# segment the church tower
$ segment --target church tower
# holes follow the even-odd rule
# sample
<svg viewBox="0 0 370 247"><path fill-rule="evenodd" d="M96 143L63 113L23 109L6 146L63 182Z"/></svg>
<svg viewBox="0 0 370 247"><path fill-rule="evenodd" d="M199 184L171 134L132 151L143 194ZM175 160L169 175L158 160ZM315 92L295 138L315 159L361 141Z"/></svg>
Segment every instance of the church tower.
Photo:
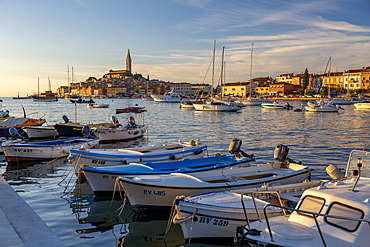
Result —
<svg viewBox="0 0 370 247"><path fill-rule="evenodd" d="M131 72L132 70L132 62L129 49L128 48L128 52L126 58L126 71Z"/></svg>

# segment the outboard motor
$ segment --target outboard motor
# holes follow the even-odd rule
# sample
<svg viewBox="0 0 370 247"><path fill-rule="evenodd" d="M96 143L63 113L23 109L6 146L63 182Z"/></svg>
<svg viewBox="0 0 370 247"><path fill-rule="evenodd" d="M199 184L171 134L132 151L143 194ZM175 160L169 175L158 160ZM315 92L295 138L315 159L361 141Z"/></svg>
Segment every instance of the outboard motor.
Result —
<svg viewBox="0 0 370 247"><path fill-rule="evenodd" d="M83 127L81 131L82 132L84 137L89 137L91 135L90 132L91 130L89 126L87 125L83 126Z"/></svg>
<svg viewBox="0 0 370 247"><path fill-rule="evenodd" d="M114 124L117 125L119 124L119 122L117 118L118 117L112 116L111 119Z"/></svg>
<svg viewBox="0 0 370 247"><path fill-rule="evenodd" d="M287 156L289 151L289 148L287 146L281 144L277 145L277 146L274 151L274 158L277 160L281 162L285 162L287 160Z"/></svg>
<svg viewBox="0 0 370 247"><path fill-rule="evenodd" d="M69 118L65 115L62 116L62 117L65 123L69 123L70 122Z"/></svg>
<svg viewBox="0 0 370 247"><path fill-rule="evenodd" d="M229 147L228 151L229 149L230 154L236 154L240 152L240 149L242 142L240 139L234 138L230 143Z"/></svg>
<svg viewBox="0 0 370 247"><path fill-rule="evenodd" d="M254 154L250 155L246 153L242 150L240 149L242 142L240 139L234 138L230 143L229 147L228 151L229 149L230 154L233 154L235 158L239 158L240 156L241 155L248 158L254 159Z"/></svg>
<svg viewBox="0 0 370 247"><path fill-rule="evenodd" d="M13 140L14 138L14 140L18 138L19 138L20 135L19 134L16 128L13 127L9 129L9 133L11 136Z"/></svg>
<svg viewBox="0 0 370 247"><path fill-rule="evenodd" d="M129 125L131 126L135 126L136 125L135 120L135 118L131 116L129 118Z"/></svg>

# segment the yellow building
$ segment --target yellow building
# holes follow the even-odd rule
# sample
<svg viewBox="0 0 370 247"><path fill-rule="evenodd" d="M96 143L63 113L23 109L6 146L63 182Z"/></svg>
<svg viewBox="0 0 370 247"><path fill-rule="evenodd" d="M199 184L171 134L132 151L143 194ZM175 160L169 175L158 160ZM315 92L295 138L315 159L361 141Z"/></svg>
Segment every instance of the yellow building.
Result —
<svg viewBox="0 0 370 247"><path fill-rule="evenodd" d="M332 72L329 74L324 74L322 78L322 86L326 87L335 88L343 88L343 84L344 80L343 76L343 72Z"/></svg>
<svg viewBox="0 0 370 247"><path fill-rule="evenodd" d="M127 88L125 87L108 87L107 90L107 96L113 96L113 97L120 94L125 94L127 92Z"/></svg>
<svg viewBox="0 0 370 247"><path fill-rule="evenodd" d="M250 94L254 94L254 90L257 86L256 84L247 82L240 82L236 83L228 83L222 86L221 88L222 92L222 96L233 96L246 97ZM248 91L251 89L251 92Z"/></svg>

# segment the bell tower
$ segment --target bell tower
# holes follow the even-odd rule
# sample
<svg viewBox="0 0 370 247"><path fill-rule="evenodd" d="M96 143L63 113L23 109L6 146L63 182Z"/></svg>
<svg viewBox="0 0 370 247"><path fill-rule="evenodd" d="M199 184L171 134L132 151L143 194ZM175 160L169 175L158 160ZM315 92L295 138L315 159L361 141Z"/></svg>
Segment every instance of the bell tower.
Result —
<svg viewBox="0 0 370 247"><path fill-rule="evenodd" d="M128 48L128 52L126 58L126 71L131 72L132 70L132 62L129 49Z"/></svg>

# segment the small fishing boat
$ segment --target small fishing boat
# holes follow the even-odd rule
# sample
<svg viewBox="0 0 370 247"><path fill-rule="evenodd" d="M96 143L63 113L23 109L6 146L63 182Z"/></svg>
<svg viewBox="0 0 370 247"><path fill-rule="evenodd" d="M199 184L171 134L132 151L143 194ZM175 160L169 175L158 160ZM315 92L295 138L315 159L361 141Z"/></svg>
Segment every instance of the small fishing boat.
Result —
<svg viewBox="0 0 370 247"><path fill-rule="evenodd" d="M127 113L142 113L148 111L144 108L146 107L132 106L134 107L129 107L117 109L115 111L116 114Z"/></svg>
<svg viewBox="0 0 370 247"><path fill-rule="evenodd" d="M353 150L350 154L347 164L345 175L338 169L331 165L327 166L327 171L331 177L336 180L324 183L318 187L309 189L304 192L299 202L295 208L287 207L271 204L265 207L264 211L265 219L253 222L241 227L237 230L238 236L238 242L242 245L248 244L253 247L262 245L267 247L290 246L310 247L315 246L369 246L369 235L370 213L369 194L370 178L360 176L366 171L364 159L370 154L368 151L357 150ZM272 206L293 211L289 216L268 217L266 210ZM354 158L355 153L358 155L357 162Z"/></svg>
<svg viewBox="0 0 370 247"><path fill-rule="evenodd" d="M6 142L1 145L4 150L4 155L8 164L12 163L36 161L41 160L48 160L56 158L68 156L70 149L75 148L92 148L97 146L99 142L98 138L94 137L75 137L71 138L63 139L49 141L37 142L8 143Z"/></svg>
<svg viewBox="0 0 370 247"><path fill-rule="evenodd" d="M11 118L8 118L3 121L0 121L0 137L10 137L11 135L9 131L10 128L15 128L18 132L19 133L23 133L22 127L33 126L38 126L43 124L47 121L46 120L42 118L36 119L24 117L15 117Z"/></svg>
<svg viewBox="0 0 370 247"><path fill-rule="evenodd" d="M115 191L124 191L120 187L115 185L117 177L125 175L146 175L169 174L175 172L187 174L191 174L195 172L204 171L239 165L248 165L249 162L254 161L254 159L246 157L235 158L229 155L221 155L218 156L194 159L185 159L180 161L164 162L160 162L154 163L150 162L146 163L131 163L127 165L99 166L84 166L80 169L84 174L88 181L94 193L98 195L105 194L111 194Z"/></svg>
<svg viewBox="0 0 370 247"><path fill-rule="evenodd" d="M77 123L71 122L67 116L65 115L62 116L64 123L58 123L54 125L54 127L57 131L59 136L62 137L72 137L83 136L82 130L85 125L84 125Z"/></svg>
<svg viewBox="0 0 370 247"><path fill-rule="evenodd" d="M261 106L266 109L285 109L289 110L294 108L288 103L281 104L276 101L272 101L274 102L267 102L261 103Z"/></svg>
<svg viewBox="0 0 370 247"><path fill-rule="evenodd" d="M363 102L355 103L354 106L357 111L358 110L369 110L370 108L370 101L361 101Z"/></svg>
<svg viewBox="0 0 370 247"><path fill-rule="evenodd" d="M71 149L68 159L74 165L76 174L82 164L89 165L123 165L134 162L138 163L143 162L159 162L181 160L187 158L192 159L205 157L204 156L207 150L207 145L204 144L197 141L192 140L189 142L167 143L163 144L133 148L121 149Z"/></svg>
<svg viewBox="0 0 370 247"><path fill-rule="evenodd" d="M338 112L341 108L341 110L345 110L343 108L330 102L326 102L322 100L320 100L316 102L308 102L306 107L305 105L305 110L311 112Z"/></svg>
<svg viewBox="0 0 370 247"><path fill-rule="evenodd" d="M40 139L51 138L55 138L59 135L57 131L54 126L55 125L45 125L47 126L42 125L40 126L31 126L23 127L22 129L27 135L29 139Z"/></svg>
<svg viewBox="0 0 370 247"><path fill-rule="evenodd" d="M120 186L123 186L126 195L135 210L171 207L176 197L180 195L188 196L196 194L238 189L244 189L261 186L268 183L276 183L285 184L301 182L310 178L312 169L306 166L300 164L288 162L285 158L288 150L287 146L279 145L275 151L277 162L267 164L225 168L215 170L196 172L191 174L175 173L160 175L119 176L119 180Z"/></svg>
<svg viewBox="0 0 370 247"><path fill-rule="evenodd" d="M91 103L89 104L95 103L95 101L91 99L87 100L80 98L76 99L78 100L74 99L70 99L70 102L75 103Z"/></svg>
<svg viewBox="0 0 370 247"><path fill-rule="evenodd" d="M88 105L87 103L87 108L109 108L109 104L101 104L93 103L89 103Z"/></svg>
<svg viewBox="0 0 370 247"><path fill-rule="evenodd" d="M241 190L213 192L185 197L186 196L178 196L175 201L175 207L176 213L173 218L174 224L181 224L182 229L185 239L228 238L233 238L235 235L235 229L239 226L244 225L246 220L253 221L258 220L259 215L263 216L263 207L270 203L287 206L295 206L303 192L307 189L314 187L319 186L321 182L320 180L306 182L281 185L269 185ZM283 214L283 209L270 208L267 212L269 217L277 216Z"/></svg>
<svg viewBox="0 0 370 247"><path fill-rule="evenodd" d="M137 124L134 117L130 115L129 119L128 124L124 126L124 125L120 124L118 120L115 116L112 116L112 124L94 127L92 129L95 136L99 137L101 143L110 143L118 141L122 141L126 140L133 139L143 136L147 129L146 125L142 124Z"/></svg>

